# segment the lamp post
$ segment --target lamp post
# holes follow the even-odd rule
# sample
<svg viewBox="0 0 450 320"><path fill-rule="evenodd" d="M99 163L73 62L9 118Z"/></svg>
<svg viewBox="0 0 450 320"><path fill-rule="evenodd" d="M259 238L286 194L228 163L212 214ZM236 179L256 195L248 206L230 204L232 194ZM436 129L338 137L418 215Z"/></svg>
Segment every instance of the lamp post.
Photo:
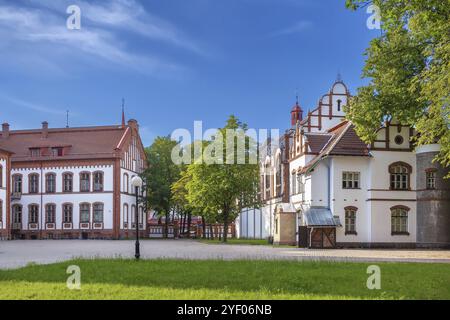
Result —
<svg viewBox="0 0 450 320"><path fill-rule="evenodd" d="M135 190L136 202L135 212L136 232L135 256L135 257L138 261L140 258L140 253L139 232L139 191L141 187L142 189L143 183L143 179L138 176L136 176L132 178L131 182L132 186L134 186Z"/></svg>

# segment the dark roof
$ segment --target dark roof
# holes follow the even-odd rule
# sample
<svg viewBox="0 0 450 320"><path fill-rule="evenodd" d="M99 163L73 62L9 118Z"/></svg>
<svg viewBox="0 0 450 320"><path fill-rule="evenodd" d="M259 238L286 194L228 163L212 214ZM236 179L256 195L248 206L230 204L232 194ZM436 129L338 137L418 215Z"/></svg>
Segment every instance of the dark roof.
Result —
<svg viewBox="0 0 450 320"><path fill-rule="evenodd" d="M333 135L331 134L322 134L306 133L305 136L309 146L311 152L314 153L320 153L324 147L328 142Z"/></svg>
<svg viewBox="0 0 450 320"><path fill-rule="evenodd" d="M58 157L58 160L73 159L90 159L111 158L115 157L115 151L126 132L128 127L118 126L104 126L72 128L48 129L48 134L45 139L42 134L42 129L34 130L24 130L10 131L7 138L0 138L0 148L4 148L12 152L12 161L21 161L36 160L36 157L30 158L30 148L41 148L64 147L68 148L68 153L62 157ZM38 159L53 158L44 155Z"/></svg>
<svg viewBox="0 0 450 320"><path fill-rule="evenodd" d="M305 222L308 227L340 227L341 225L339 219L334 217L329 209L325 208L308 208L304 214Z"/></svg>

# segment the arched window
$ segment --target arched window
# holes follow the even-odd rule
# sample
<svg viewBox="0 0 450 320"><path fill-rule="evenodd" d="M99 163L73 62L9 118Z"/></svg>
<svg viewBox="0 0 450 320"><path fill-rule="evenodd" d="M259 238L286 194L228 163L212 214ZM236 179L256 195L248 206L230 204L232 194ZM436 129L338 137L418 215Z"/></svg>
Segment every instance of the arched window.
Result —
<svg viewBox="0 0 450 320"><path fill-rule="evenodd" d="M266 195L265 197L266 199L270 199L271 195L271 179L270 168L269 164L266 164L265 169L265 191Z"/></svg>
<svg viewBox="0 0 450 320"><path fill-rule="evenodd" d="M13 193L22 193L22 175L20 174L17 174L13 175Z"/></svg>
<svg viewBox="0 0 450 320"><path fill-rule="evenodd" d="M88 203L83 203L81 204L80 205L80 223L85 224L90 223L90 204Z"/></svg>
<svg viewBox="0 0 450 320"><path fill-rule="evenodd" d="M49 224L55 224L56 222L56 205L54 204L47 204L45 208L46 208L46 223Z"/></svg>
<svg viewBox="0 0 450 320"><path fill-rule="evenodd" d="M50 173L46 175L46 193L55 193L56 191L56 174L52 173Z"/></svg>
<svg viewBox="0 0 450 320"><path fill-rule="evenodd" d="M292 187L292 195L298 194L297 193L297 174L294 172L293 172L291 177Z"/></svg>
<svg viewBox="0 0 450 320"><path fill-rule="evenodd" d="M35 194L39 193L39 175L35 173L28 175L29 183L29 193L31 194Z"/></svg>
<svg viewBox="0 0 450 320"><path fill-rule="evenodd" d="M124 224L127 224L129 220L129 208L128 204L124 204L123 207L123 220Z"/></svg>
<svg viewBox="0 0 450 320"><path fill-rule="evenodd" d="M357 234L356 229L356 214L358 209L355 207L346 207L345 210L345 234L348 235L355 235Z"/></svg>
<svg viewBox="0 0 450 320"><path fill-rule="evenodd" d="M96 223L103 223L104 211L104 207L103 203L95 203L93 206L93 222Z"/></svg>
<svg viewBox="0 0 450 320"><path fill-rule="evenodd" d="M0 223L4 222L3 221L3 202L0 198Z"/></svg>
<svg viewBox="0 0 450 320"><path fill-rule="evenodd" d="M67 204L63 204L62 208L63 210L63 223L68 224L74 223L73 222L73 205L69 203L65 203Z"/></svg>
<svg viewBox="0 0 450 320"><path fill-rule="evenodd" d="M35 204L30 204L28 208L29 208L29 223L32 224L38 224L39 222L39 205Z"/></svg>
<svg viewBox="0 0 450 320"><path fill-rule="evenodd" d="M410 190L410 175L412 171L412 167L408 164L403 162L398 162L389 166L390 180L390 190Z"/></svg>
<svg viewBox="0 0 450 320"><path fill-rule="evenodd" d="M104 175L103 172L99 171L93 174L94 184L94 192L102 192L104 189L104 184L103 180Z"/></svg>
<svg viewBox="0 0 450 320"><path fill-rule="evenodd" d="M392 235L409 235L408 228L408 213L410 209L407 207L401 206L398 206L391 208L391 231Z"/></svg>
<svg viewBox="0 0 450 320"><path fill-rule="evenodd" d="M133 205L131 207L131 220L132 224L135 224L136 218L136 207L137 206Z"/></svg>
<svg viewBox="0 0 450 320"><path fill-rule="evenodd" d="M3 168L1 164L0 166L0 188L4 187L3 186Z"/></svg>
<svg viewBox="0 0 450 320"><path fill-rule="evenodd" d="M282 192L282 170L283 172L282 167L281 157L279 156L277 160L277 165L276 182L276 186L277 196L281 196Z"/></svg>
<svg viewBox="0 0 450 320"><path fill-rule="evenodd" d="M80 192L90 192L90 173L88 172L84 172L80 173Z"/></svg>
<svg viewBox="0 0 450 320"><path fill-rule="evenodd" d="M124 173L123 178L123 192L125 193L129 193L129 175L126 173Z"/></svg>
<svg viewBox="0 0 450 320"><path fill-rule="evenodd" d="M63 192L68 193L73 192L73 174L68 172L63 174Z"/></svg>

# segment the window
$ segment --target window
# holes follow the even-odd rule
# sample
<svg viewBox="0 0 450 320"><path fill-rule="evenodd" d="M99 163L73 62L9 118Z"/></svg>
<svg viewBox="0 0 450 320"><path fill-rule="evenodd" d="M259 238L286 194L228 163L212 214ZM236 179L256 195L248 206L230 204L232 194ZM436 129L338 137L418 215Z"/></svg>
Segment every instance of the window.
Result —
<svg viewBox="0 0 450 320"><path fill-rule="evenodd" d="M55 157L59 157L63 156L63 148L59 147L55 147L57 148L52 148L52 156Z"/></svg>
<svg viewBox="0 0 450 320"><path fill-rule="evenodd" d="M4 201L0 200L0 223L4 222L3 221L3 202Z"/></svg>
<svg viewBox="0 0 450 320"><path fill-rule="evenodd" d="M410 186L410 175L412 170L411 166L407 164L402 162L392 164L389 168L390 176L390 186L391 190L409 190Z"/></svg>
<svg viewBox="0 0 450 320"><path fill-rule="evenodd" d="M297 181L297 191L299 194L303 194L305 191L304 183L303 183L302 179L302 175L298 174L296 177Z"/></svg>
<svg viewBox="0 0 450 320"><path fill-rule="evenodd" d="M3 168L0 164L0 188L4 187L3 186Z"/></svg>
<svg viewBox="0 0 450 320"><path fill-rule="evenodd" d="M342 100L337 100L338 107L338 111L340 112L342 107Z"/></svg>
<svg viewBox="0 0 450 320"><path fill-rule="evenodd" d="M397 135L394 139L395 144L400 145L402 145L404 141L404 139L401 135Z"/></svg>
<svg viewBox="0 0 450 320"><path fill-rule="evenodd" d="M46 175L46 193L55 193L56 191L56 175L52 173Z"/></svg>
<svg viewBox="0 0 450 320"><path fill-rule="evenodd" d="M13 217L13 224L21 224L22 222L22 206L20 205L15 205L12 207ZM17 228L17 226L14 227Z"/></svg>
<svg viewBox="0 0 450 320"><path fill-rule="evenodd" d="M34 204L33 204L29 206L29 223L32 224L38 224L39 220L39 206Z"/></svg>
<svg viewBox="0 0 450 320"><path fill-rule="evenodd" d="M269 165L266 165L265 176L265 183L266 199L270 199L271 194L270 189L271 191L271 176L269 171L270 171Z"/></svg>
<svg viewBox="0 0 450 320"><path fill-rule="evenodd" d="M39 148L32 148L31 147L30 152L31 157L40 157L41 153Z"/></svg>
<svg viewBox="0 0 450 320"><path fill-rule="evenodd" d="M129 193L129 178L128 174L125 173L123 176L123 192L125 193Z"/></svg>
<svg viewBox="0 0 450 320"><path fill-rule="evenodd" d="M56 205L52 204L47 204L46 207L46 223L48 224L52 224L56 223Z"/></svg>
<svg viewBox="0 0 450 320"><path fill-rule="evenodd" d="M68 224L73 223L73 205L71 204L64 204L63 207L63 223Z"/></svg>
<svg viewBox="0 0 450 320"><path fill-rule="evenodd" d="M73 174L71 173L67 173L63 174L63 192L73 192Z"/></svg>
<svg viewBox="0 0 450 320"><path fill-rule="evenodd" d="M103 217L104 205L100 203L96 203L93 207L93 222L96 223L103 223Z"/></svg>
<svg viewBox="0 0 450 320"><path fill-rule="evenodd" d="M129 209L128 204L124 204L123 211L123 221L124 223L128 223L129 210L127 209Z"/></svg>
<svg viewBox="0 0 450 320"><path fill-rule="evenodd" d="M281 159L278 159L277 173L276 178L276 186L277 196L281 196L282 192L282 166Z"/></svg>
<svg viewBox="0 0 450 320"><path fill-rule="evenodd" d="M296 175L297 176L295 172L293 173L292 174L292 179L291 177L292 183L292 195L295 195L297 192L296 186L297 184L297 179Z"/></svg>
<svg viewBox="0 0 450 320"><path fill-rule="evenodd" d="M135 205L132 205L131 208L131 220L132 224L134 224L136 220L136 209Z"/></svg>
<svg viewBox="0 0 450 320"><path fill-rule="evenodd" d="M357 208L353 207L349 207L345 208L345 234L351 234L356 235L356 216Z"/></svg>
<svg viewBox="0 0 450 320"><path fill-rule="evenodd" d="M399 206L391 208L391 229L392 235L409 235L408 230L408 214L409 208L401 206Z"/></svg>
<svg viewBox="0 0 450 320"><path fill-rule="evenodd" d="M80 192L89 192L90 190L90 174L88 173L81 173L80 176Z"/></svg>
<svg viewBox="0 0 450 320"><path fill-rule="evenodd" d="M431 190L437 189L436 188L436 171L435 169L431 169L426 171L426 189Z"/></svg>
<svg viewBox="0 0 450 320"><path fill-rule="evenodd" d="M139 224L143 224L144 222L144 212L143 207L139 207Z"/></svg>
<svg viewBox="0 0 450 320"><path fill-rule="evenodd" d="M80 223L89 223L90 221L90 205L86 203L82 203L84 204L80 204Z"/></svg>
<svg viewBox="0 0 450 320"><path fill-rule="evenodd" d="M343 176L342 180L343 184L343 189L359 189L360 187L360 173L358 172L343 172Z"/></svg>
<svg viewBox="0 0 450 320"><path fill-rule="evenodd" d="M95 172L94 175L94 192L99 192L103 191L103 172Z"/></svg>
<svg viewBox="0 0 450 320"><path fill-rule="evenodd" d="M29 193L31 194L35 194L39 193L39 175L37 174L30 174L29 177Z"/></svg>
<svg viewBox="0 0 450 320"><path fill-rule="evenodd" d="M13 193L22 193L22 175L14 175L13 178Z"/></svg>

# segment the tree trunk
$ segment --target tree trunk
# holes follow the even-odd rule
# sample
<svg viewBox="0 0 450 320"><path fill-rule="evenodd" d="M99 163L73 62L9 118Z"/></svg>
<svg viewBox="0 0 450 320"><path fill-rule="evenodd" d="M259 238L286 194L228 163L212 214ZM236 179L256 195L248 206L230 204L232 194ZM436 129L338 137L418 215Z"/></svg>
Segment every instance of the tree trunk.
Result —
<svg viewBox="0 0 450 320"><path fill-rule="evenodd" d="M229 217L229 213L224 211L224 216L223 214L224 221L224 225L222 241L223 243L227 243L228 235Z"/></svg>
<svg viewBox="0 0 450 320"><path fill-rule="evenodd" d="M214 240L214 232L212 224L209 225L210 231L210 235L209 239L212 240Z"/></svg>
<svg viewBox="0 0 450 320"><path fill-rule="evenodd" d="M167 239L168 239L168 230L169 216L170 216L168 211L166 211L165 218L165 223L164 238Z"/></svg>
<svg viewBox="0 0 450 320"><path fill-rule="evenodd" d="M191 231L190 233L191 229L192 215L190 212L187 217L188 220L187 225L188 238L192 237L191 236Z"/></svg>
<svg viewBox="0 0 450 320"><path fill-rule="evenodd" d="M202 218L202 238L205 239L206 239L206 219L205 221L204 217L200 217Z"/></svg>

